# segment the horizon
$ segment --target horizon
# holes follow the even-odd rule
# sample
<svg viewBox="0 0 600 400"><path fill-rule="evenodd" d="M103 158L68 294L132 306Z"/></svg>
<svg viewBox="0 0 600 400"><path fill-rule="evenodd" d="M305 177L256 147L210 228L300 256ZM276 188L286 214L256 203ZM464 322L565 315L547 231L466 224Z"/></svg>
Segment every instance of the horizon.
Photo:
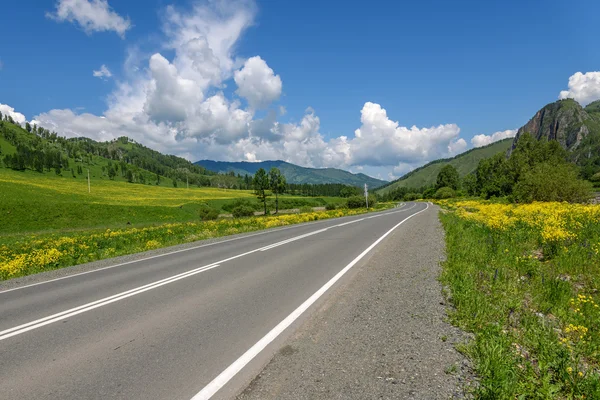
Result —
<svg viewBox="0 0 600 400"><path fill-rule="evenodd" d="M204 160L236 162L283 161L309 168L336 168L390 182L430 162L511 137L544 105L570 97L584 106L600 98L600 55L591 53L593 33L592 17L600 7L592 1L580 1L582 8L558 2L522 4L515 1L498 5L464 1L452 5L434 1L435 6L389 2L361 8L335 2L324 5L271 3L264 1L150 1L142 8L135 2L96 0L48 0L31 5L11 4L4 12L12 17L0 27L0 33L11 40L0 52L0 110L22 124L28 120L67 137L84 136L101 142L125 136L156 151L181 156L192 162ZM535 54L561 54L550 61L529 61L533 49ZM544 20L579 21L556 26L535 22ZM13 33L25 25L24 35Z"/></svg>

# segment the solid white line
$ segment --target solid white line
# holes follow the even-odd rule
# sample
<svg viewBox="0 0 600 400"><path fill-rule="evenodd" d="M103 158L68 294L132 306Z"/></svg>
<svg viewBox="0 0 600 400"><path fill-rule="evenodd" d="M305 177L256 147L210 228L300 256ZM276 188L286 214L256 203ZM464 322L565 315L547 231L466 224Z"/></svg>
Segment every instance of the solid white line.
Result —
<svg viewBox="0 0 600 400"><path fill-rule="evenodd" d="M199 268L190 273L163 281L159 281L160 283L151 284L140 287L127 292L81 306L35 321L4 331L0 332L0 341L4 340L9 338L44 326L92 310L124 299L144 292L191 276L220 266L217 264Z"/></svg>
<svg viewBox="0 0 600 400"><path fill-rule="evenodd" d="M320 230L312 232L293 238L269 245L258 250L262 251L266 251L279 246L310 236L326 231L330 228L325 228Z"/></svg>
<svg viewBox="0 0 600 400"><path fill-rule="evenodd" d="M269 332L241 356L215 378L191 399L194 400L208 400L219 390L232 379L235 375L251 361L299 317L348 271L370 251L399 226L411 218L427 210L429 206L427 203L426 208L407 217L384 234L332 278L323 286Z"/></svg>
<svg viewBox="0 0 600 400"><path fill-rule="evenodd" d="M366 218L363 218L355 220L340 224L334 226L336 227L340 227L351 224L357 222L363 221Z"/></svg>
<svg viewBox="0 0 600 400"><path fill-rule="evenodd" d="M101 271L135 263L141 262L157 258L201 248L220 244L243 239L266 234L305 226L308 224L315 224L328 222L332 222L333 219L325 219L327 220L312 221L291 226L269 229L259 232L239 237L229 239L221 240L211 243L191 247L160 254L117 264L101 268L91 270L48 280L1 291L0 294L1 294L27 288L74 277ZM382 212L381 215L388 214L392 214ZM399 212L397 210L391 213ZM340 217L344 219L349 217Z"/></svg>

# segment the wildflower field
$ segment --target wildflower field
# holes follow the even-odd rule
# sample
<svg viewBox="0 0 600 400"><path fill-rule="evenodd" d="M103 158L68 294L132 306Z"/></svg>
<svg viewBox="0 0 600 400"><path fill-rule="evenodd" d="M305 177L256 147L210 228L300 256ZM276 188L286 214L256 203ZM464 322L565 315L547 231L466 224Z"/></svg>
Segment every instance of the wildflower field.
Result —
<svg viewBox="0 0 600 400"><path fill-rule="evenodd" d="M25 235L13 238L8 242L0 245L0 280L4 280L54 269L112 257L144 251L177 244L288 225L364 213L365 209L341 209L308 213L234 219L223 219L202 222L170 223L155 226L140 228L111 229L60 234Z"/></svg>
<svg viewBox="0 0 600 400"><path fill-rule="evenodd" d="M561 203L499 204L482 201L449 201L438 202L443 208L440 218L446 230L447 256L441 278L454 309L450 316L453 323L474 334L474 340L460 349L472 359L480 381L475 394L479 399L600 399L600 264L600 206Z"/></svg>

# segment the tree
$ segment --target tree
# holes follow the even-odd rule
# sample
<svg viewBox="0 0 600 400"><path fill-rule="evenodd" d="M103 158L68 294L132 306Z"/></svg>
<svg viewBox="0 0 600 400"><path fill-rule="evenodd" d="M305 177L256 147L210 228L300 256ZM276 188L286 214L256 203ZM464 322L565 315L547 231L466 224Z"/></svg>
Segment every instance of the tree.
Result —
<svg viewBox="0 0 600 400"><path fill-rule="evenodd" d="M590 199L592 191L591 184L582 180L578 179L578 170L576 166L565 162L558 164L544 162L536 165L530 170L524 172L519 181L515 186L513 196L513 200L517 202L528 203L535 201L542 201L547 202L556 201L560 202L565 201L573 203L578 202L584 202Z"/></svg>
<svg viewBox="0 0 600 400"><path fill-rule="evenodd" d="M259 168L255 174L253 180L253 186L256 194L259 201L263 203L264 209L264 215L267 215L267 209L266 200L268 196L267 190L268 190L270 186L269 177L266 172L263 168Z"/></svg>
<svg viewBox="0 0 600 400"><path fill-rule="evenodd" d="M284 193L286 188L286 180L284 175L282 175L279 169L275 167L272 167L269 173L270 187L271 191L275 194L276 198L275 205L276 203L276 209L275 213L278 214L278 195Z"/></svg>
<svg viewBox="0 0 600 400"><path fill-rule="evenodd" d="M29 122L26 122L25 127L26 131L31 133L32 129L31 124L30 126Z"/></svg>
<svg viewBox="0 0 600 400"><path fill-rule="evenodd" d="M112 165L110 165L108 171L108 175L109 179L113 180L117 174L115 170Z"/></svg>
<svg viewBox="0 0 600 400"><path fill-rule="evenodd" d="M178 187L177 180L175 179L173 179L173 187L176 188Z"/></svg>
<svg viewBox="0 0 600 400"><path fill-rule="evenodd" d="M449 187L456 191L459 188L460 180L459 174L455 167L449 164L447 164L442 168L438 174L436 184L436 190L445 187Z"/></svg>

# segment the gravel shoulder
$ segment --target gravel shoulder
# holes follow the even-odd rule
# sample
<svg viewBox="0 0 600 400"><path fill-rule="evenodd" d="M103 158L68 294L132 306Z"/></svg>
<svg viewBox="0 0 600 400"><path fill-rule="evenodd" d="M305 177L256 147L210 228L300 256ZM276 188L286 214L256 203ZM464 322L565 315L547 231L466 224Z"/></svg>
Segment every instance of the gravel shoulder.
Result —
<svg viewBox="0 0 600 400"><path fill-rule="evenodd" d="M455 348L456 344L466 340L466 335L446 322L446 309L441 286L437 279L444 256L444 233L437 217L439 207L432 207L429 211L409 220L378 246L369 261L359 269L353 277L338 287L332 295L304 323L284 345L264 369L237 398L241 400L262 399L432 399L465 398L465 388L473 381L468 362Z"/></svg>

